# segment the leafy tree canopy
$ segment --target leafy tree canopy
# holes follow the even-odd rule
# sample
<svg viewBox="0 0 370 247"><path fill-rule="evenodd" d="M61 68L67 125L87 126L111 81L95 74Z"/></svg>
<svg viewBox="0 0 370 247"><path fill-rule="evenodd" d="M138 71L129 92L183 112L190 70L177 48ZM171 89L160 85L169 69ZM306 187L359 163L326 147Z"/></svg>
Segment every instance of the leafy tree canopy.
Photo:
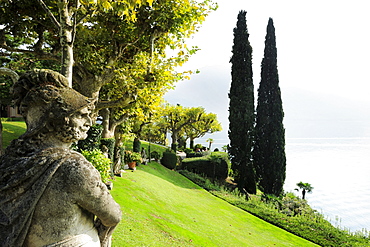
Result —
<svg viewBox="0 0 370 247"><path fill-rule="evenodd" d="M185 39L197 31L202 22L211 10L215 10L217 6L208 0L200 2L175 0L171 1L130 1L126 0L116 1L63 1L21 0L17 2L6 0L0 4L1 15L0 20L0 52L8 58L14 53L21 54L26 58L31 57L35 60L46 60L53 61L48 66L59 64L62 72L67 69L66 63L74 62L73 76L74 86L81 93L92 98L100 98L97 109L115 109L103 115L109 116L109 120L123 120L128 111L132 111L134 102L137 102L135 109L136 115L144 115L149 107L144 104L153 105L153 102L159 102L164 93L173 86L176 81L188 78L187 72L181 73L176 72L175 68L182 65L197 48L190 48L186 46ZM63 42L63 35L59 34L67 28L72 30L70 42ZM178 49L177 55L172 57L166 57L166 48ZM65 46L73 49L73 54L66 58ZM58 21L64 18L66 24L63 28Z"/></svg>
<svg viewBox="0 0 370 247"><path fill-rule="evenodd" d="M198 121L191 124L185 126L183 130L183 132L186 137L186 139L190 139L190 148L193 148L194 140L194 139L203 137L205 134L209 133L211 134L222 130L221 124L217 119L217 114L211 113L204 113Z"/></svg>

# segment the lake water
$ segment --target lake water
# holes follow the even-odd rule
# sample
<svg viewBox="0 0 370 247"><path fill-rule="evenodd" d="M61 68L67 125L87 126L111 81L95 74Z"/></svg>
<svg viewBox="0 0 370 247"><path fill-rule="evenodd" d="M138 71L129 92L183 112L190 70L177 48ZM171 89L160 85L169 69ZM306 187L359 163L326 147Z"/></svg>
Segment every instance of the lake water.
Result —
<svg viewBox="0 0 370 247"><path fill-rule="evenodd" d="M293 191L299 181L310 183L314 188L312 194L306 194L306 198L311 206L326 216L335 225L348 229L352 232L361 231L364 229L370 230L370 138L299 138L299 139L286 139L287 175L285 186L285 191Z"/></svg>
<svg viewBox="0 0 370 247"><path fill-rule="evenodd" d="M296 185L299 181L310 183L314 188L312 193L306 195L309 204L325 216L333 225L352 231L350 232L361 231L365 228L370 232L370 138L286 138L286 145L287 169L284 190L294 192L298 195L301 194L295 191ZM220 148L229 141L224 138L217 139L217 135L211 149ZM196 143L200 143L208 147L207 138L197 139Z"/></svg>

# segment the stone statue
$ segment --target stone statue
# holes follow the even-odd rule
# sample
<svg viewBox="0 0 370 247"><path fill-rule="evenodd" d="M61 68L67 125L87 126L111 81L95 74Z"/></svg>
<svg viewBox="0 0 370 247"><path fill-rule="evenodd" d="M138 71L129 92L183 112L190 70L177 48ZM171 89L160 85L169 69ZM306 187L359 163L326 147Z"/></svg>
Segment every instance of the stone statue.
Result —
<svg viewBox="0 0 370 247"><path fill-rule="evenodd" d="M4 155L0 157L0 245L6 247L26 246L30 247L49 246L110 246L111 233L121 219L121 212L120 207L111 196L105 184L101 182L100 174L82 155L69 149L72 143L85 138L91 124L90 113L94 105L85 97L69 87L66 79L58 73L48 70L34 70L23 75L14 85L13 91L15 102L24 116L27 126L27 132L11 143L6 150Z"/></svg>

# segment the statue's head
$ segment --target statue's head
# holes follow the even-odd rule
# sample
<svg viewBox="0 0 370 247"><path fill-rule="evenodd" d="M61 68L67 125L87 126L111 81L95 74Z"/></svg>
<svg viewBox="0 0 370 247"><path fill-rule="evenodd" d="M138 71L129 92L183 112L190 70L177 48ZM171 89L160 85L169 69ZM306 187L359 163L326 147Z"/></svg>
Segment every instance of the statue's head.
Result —
<svg viewBox="0 0 370 247"><path fill-rule="evenodd" d="M26 136L33 136L42 133L54 133L56 137L65 142L71 143L78 140L86 138L86 133L92 123L89 115L93 107L93 103L89 99L68 86L68 82L66 78L57 72L50 70L42 70L36 69L22 75L18 81L14 84L13 89L14 102L19 108L27 124L27 129Z"/></svg>

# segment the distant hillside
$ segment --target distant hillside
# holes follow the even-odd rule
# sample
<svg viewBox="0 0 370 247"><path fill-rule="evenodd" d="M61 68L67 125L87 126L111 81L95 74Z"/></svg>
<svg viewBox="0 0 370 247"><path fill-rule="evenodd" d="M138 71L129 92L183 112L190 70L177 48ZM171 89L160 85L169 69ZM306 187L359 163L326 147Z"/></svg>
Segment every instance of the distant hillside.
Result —
<svg viewBox="0 0 370 247"><path fill-rule="evenodd" d="M122 207L123 215L122 221L118 226L113 235L113 246L218 246L233 246L237 247L246 246L316 246L309 242L272 225L213 196L176 172L167 169L156 163L151 163L146 166L139 166L135 172L127 171L122 178L116 178L112 192L113 196Z"/></svg>
<svg viewBox="0 0 370 247"><path fill-rule="evenodd" d="M355 99L344 98L336 95L334 87L332 94L324 93L320 93L299 88L299 83L297 80L297 87L287 85L284 80L280 80L280 84L283 104L284 115L284 124L287 138L312 138L317 137L321 138L346 137L370 137L370 104L369 100L359 98ZM203 106L207 112L216 113L218 118L222 125L224 131L216 133L214 136L208 134L204 136L204 140L194 140L204 143L207 138L220 139L220 144L218 147L228 143L228 112L229 102L228 95L231 80L229 72L225 73L225 67L219 66L208 66L200 69L200 73L192 76L190 81L179 82L176 86L175 90L171 90L165 95L165 99L172 104L179 104L190 107ZM254 81L255 93L255 100L257 100L257 90L259 86L259 81Z"/></svg>

